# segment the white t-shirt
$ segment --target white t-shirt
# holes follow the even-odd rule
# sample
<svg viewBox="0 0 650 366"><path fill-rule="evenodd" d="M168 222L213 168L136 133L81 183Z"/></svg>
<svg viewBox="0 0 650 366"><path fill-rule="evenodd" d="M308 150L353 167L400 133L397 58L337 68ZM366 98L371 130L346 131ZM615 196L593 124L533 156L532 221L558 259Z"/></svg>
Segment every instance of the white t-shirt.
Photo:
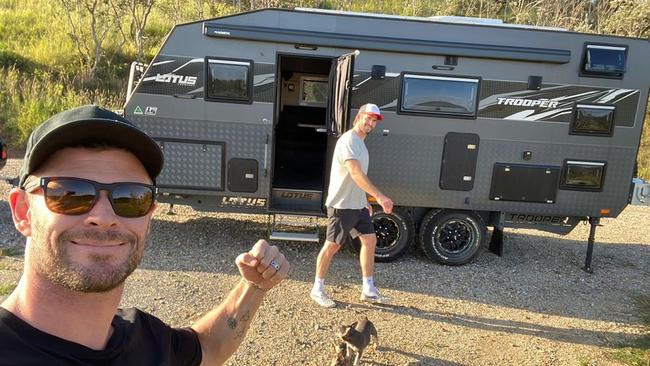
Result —
<svg viewBox="0 0 650 366"><path fill-rule="evenodd" d="M367 174L369 162L369 156L368 151L363 141L353 130L349 130L342 135L337 141L333 155L326 206L341 209L361 209L367 206L368 203L366 194L353 180L345 165L346 160L357 160L363 172Z"/></svg>

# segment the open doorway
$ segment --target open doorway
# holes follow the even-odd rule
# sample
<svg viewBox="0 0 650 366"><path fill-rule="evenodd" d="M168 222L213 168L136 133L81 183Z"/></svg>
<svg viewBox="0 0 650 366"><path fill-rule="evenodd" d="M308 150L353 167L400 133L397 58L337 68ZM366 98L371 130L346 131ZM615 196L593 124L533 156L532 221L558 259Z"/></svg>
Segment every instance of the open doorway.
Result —
<svg viewBox="0 0 650 366"><path fill-rule="evenodd" d="M322 193L324 188L327 150L327 109L330 90L329 83L329 75L333 59L290 55L280 55L278 60L279 74L277 116L274 133L275 138L273 176L272 185L273 191L271 205L273 209L295 211L320 211Z"/></svg>

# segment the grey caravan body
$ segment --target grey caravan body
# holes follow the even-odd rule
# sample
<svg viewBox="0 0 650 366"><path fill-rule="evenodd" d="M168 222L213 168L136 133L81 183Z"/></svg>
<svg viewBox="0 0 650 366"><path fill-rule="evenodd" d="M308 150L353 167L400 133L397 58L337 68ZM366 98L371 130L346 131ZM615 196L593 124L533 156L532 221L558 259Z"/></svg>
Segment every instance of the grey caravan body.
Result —
<svg viewBox="0 0 650 366"><path fill-rule="evenodd" d="M337 136L348 128L360 105L369 102L379 105L385 118L365 141L371 156L369 178L398 205L395 215L385 215L383 223L392 226L385 260L397 256L388 249L397 242L402 248L415 238L431 257L448 264L467 263L488 234L484 227L531 227L567 234L581 220L618 216L629 202L650 82L647 61L650 55L649 40L587 34L522 26L466 24L429 19L309 10L267 9L175 26L128 99L124 115L159 141L165 153L165 167L159 179L161 201L189 205L199 210L322 215L332 148Z"/></svg>

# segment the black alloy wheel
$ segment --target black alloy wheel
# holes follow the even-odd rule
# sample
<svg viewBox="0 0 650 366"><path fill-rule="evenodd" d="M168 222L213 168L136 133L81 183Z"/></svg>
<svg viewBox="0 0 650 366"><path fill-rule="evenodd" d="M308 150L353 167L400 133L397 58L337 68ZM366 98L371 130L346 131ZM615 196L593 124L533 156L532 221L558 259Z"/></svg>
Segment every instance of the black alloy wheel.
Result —
<svg viewBox="0 0 650 366"><path fill-rule="evenodd" d="M487 228L480 216L470 211L462 211L443 210L439 211L433 211L426 215L422 222L419 233L419 243L422 250L430 259L446 265L462 265L468 263L477 255L480 248L487 241Z"/></svg>
<svg viewBox="0 0 650 366"><path fill-rule="evenodd" d="M391 214L386 214L378 207L373 207L373 214L371 218L374 226L377 239L377 244L375 250L375 261L380 262L386 262L394 260L400 257L408 247L411 242L415 232L415 228L413 220L407 210L403 208L394 208ZM356 253L360 252L361 243L358 238L351 241L351 249Z"/></svg>
<svg viewBox="0 0 650 366"><path fill-rule="evenodd" d="M446 253L453 254L462 252L473 240L473 233L471 227L468 226L466 222L457 220L448 221L442 226L435 239Z"/></svg>

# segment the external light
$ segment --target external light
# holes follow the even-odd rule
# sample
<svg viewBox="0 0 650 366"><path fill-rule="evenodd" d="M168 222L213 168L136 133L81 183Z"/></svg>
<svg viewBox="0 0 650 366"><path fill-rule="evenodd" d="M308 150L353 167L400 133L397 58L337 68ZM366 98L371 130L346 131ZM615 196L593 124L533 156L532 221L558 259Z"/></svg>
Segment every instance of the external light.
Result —
<svg viewBox="0 0 650 366"><path fill-rule="evenodd" d="M296 49L303 50L317 50L318 48L318 47L314 45L297 44L294 46Z"/></svg>

